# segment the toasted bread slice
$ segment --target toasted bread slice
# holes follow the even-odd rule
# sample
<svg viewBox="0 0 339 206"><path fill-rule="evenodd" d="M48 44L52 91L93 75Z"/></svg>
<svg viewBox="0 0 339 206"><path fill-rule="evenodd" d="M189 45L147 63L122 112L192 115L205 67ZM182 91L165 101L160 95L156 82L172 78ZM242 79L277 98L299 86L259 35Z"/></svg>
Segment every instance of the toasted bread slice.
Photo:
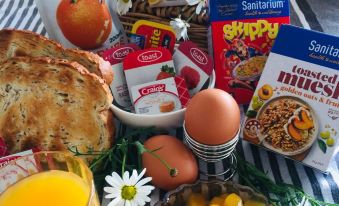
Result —
<svg viewBox="0 0 339 206"><path fill-rule="evenodd" d="M94 53L77 49L67 49L63 47L59 44L40 35L29 31L19 30L5 29L0 31L0 62L2 62L9 58L17 56L45 57L51 57L60 59L64 59L77 62L93 73L104 79L108 85L112 82L113 78L113 73L109 62L105 61L101 57Z"/></svg>
<svg viewBox="0 0 339 206"><path fill-rule="evenodd" d="M113 99L108 87L101 78L89 72L82 66L75 62L71 62L49 58L14 57L0 64L0 135L4 140L10 153L14 153L32 148L40 148L41 150L64 151L71 147L76 146L79 151L86 152L89 150L99 151L110 148L113 140L114 129L113 116L109 108Z"/></svg>

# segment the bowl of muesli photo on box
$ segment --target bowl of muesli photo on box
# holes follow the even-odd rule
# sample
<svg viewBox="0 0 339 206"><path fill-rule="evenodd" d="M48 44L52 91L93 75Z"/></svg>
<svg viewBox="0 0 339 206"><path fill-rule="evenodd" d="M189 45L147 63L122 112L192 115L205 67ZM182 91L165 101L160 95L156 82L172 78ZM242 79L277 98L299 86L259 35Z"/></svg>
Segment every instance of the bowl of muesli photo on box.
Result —
<svg viewBox="0 0 339 206"><path fill-rule="evenodd" d="M232 74L233 78L243 81L254 81L259 79L262 72L264 68L266 60L267 60L267 56L263 55L258 55L256 56L250 57L250 58L240 62L240 63L236 65L234 69L232 70Z"/></svg>
<svg viewBox="0 0 339 206"><path fill-rule="evenodd" d="M317 138L319 129L317 117L312 107L300 98L292 96L280 96L267 100L259 110L256 116L256 119L261 127L257 131L257 136L261 145L273 151L289 156L299 155L309 149L313 144Z"/></svg>

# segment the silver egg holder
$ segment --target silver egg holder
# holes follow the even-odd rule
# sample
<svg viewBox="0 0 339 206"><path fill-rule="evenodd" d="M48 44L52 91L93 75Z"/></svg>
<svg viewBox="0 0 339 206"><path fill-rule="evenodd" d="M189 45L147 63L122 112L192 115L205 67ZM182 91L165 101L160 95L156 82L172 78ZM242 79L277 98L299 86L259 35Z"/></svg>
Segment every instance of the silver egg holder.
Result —
<svg viewBox="0 0 339 206"><path fill-rule="evenodd" d="M230 141L220 145L208 145L202 144L198 142L191 138L185 128L185 123L183 124L184 136L184 140L185 144L189 147L198 158L205 162L210 163L226 162L229 166L228 168L224 168L224 172L213 174L205 172L201 172L205 175L209 177L215 177L224 176L224 181L228 180L233 177L234 173L236 172L236 168L237 162L234 152L236 146L239 138L240 129L234 138Z"/></svg>

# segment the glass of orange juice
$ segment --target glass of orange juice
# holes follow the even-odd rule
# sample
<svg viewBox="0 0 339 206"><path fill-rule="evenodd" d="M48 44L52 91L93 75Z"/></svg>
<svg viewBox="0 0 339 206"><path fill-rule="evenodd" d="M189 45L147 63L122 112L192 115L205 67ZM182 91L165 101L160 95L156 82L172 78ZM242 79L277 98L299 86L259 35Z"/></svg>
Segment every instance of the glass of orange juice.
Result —
<svg viewBox="0 0 339 206"><path fill-rule="evenodd" d="M39 152L30 155L24 156L10 162L5 166L0 168L0 205L3 206L100 206L95 189L92 173L83 160L70 154L63 152Z"/></svg>

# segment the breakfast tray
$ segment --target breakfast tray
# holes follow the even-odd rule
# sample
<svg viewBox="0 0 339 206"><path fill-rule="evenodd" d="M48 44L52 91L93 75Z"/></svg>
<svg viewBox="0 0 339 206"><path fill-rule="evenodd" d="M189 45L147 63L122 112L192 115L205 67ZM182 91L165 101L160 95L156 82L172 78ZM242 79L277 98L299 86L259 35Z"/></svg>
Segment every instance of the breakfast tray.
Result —
<svg viewBox="0 0 339 206"><path fill-rule="evenodd" d="M127 14L120 16L120 19L126 32L127 33L131 33L132 26L136 21L141 19L148 20L168 25L171 19L178 17L181 13L181 18L184 20L188 19L192 14L193 16L189 22L190 26L188 29L188 33L189 39L195 43L204 50L207 51L208 45L207 33L208 31L208 16L205 14L198 15L194 14L197 6L188 6L190 5L181 6L167 7L151 8L146 0L133 0L133 5L131 9Z"/></svg>

